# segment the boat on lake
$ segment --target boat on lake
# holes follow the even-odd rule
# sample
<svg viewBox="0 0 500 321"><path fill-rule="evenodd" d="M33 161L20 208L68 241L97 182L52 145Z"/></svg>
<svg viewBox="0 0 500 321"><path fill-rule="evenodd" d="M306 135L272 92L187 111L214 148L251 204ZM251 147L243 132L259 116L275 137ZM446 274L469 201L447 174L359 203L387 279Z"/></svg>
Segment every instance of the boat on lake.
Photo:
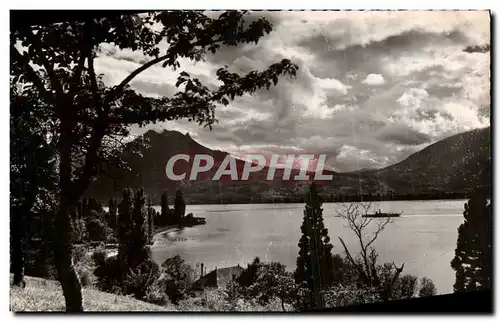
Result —
<svg viewBox="0 0 500 321"><path fill-rule="evenodd" d="M393 217L397 217L401 216L401 213L389 213L382 212L380 209L373 214L365 214L361 216L364 217L369 217L378 218Z"/></svg>

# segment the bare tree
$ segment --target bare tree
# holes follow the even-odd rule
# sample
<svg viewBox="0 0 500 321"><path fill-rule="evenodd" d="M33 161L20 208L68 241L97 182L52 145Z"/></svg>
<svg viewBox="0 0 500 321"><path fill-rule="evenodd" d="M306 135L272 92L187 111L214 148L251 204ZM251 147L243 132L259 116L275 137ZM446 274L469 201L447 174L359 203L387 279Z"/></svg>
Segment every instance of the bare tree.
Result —
<svg viewBox="0 0 500 321"><path fill-rule="evenodd" d="M398 268L393 261L391 266L389 275L387 275L387 264L382 267L377 264L378 255L374 247L374 243L387 226L392 221L389 217L385 218L378 218L363 216L372 212L372 203L368 202L358 202L354 203L341 203L341 209L337 210L337 217L341 218L347 223L347 227L354 233L360 246L360 253L355 257L351 254L344 241L340 236L339 239L344 249L347 259L357 272L364 285L377 288L381 290L381 297L384 301L389 299L393 287L404 268L404 263ZM376 226L370 233L371 226Z"/></svg>

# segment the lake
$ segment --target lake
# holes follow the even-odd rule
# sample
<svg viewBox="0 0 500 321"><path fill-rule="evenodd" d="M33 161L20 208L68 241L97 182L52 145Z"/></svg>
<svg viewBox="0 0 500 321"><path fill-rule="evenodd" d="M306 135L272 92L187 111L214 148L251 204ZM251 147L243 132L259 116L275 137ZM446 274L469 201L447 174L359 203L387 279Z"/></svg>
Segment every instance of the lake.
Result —
<svg viewBox="0 0 500 321"><path fill-rule="evenodd" d="M178 254L194 267L203 262L208 272L217 267L232 266L238 264L245 266L257 256L266 261L278 261L286 265L290 270L294 269L298 251L298 243L303 216L304 204L239 204L217 205L187 205L186 213L192 212L196 216L206 217L207 224L169 233L168 235L181 240L168 245L160 244L153 246L153 258L161 264L166 258ZM375 246L379 254L379 262L393 262L399 266L404 262L404 273L430 277L435 284L439 294L453 292L454 272L449 265L454 255L459 225L463 223L463 211L465 200L433 200L431 201L397 201L373 203L373 210L381 207L382 211L403 212L401 217L393 219L376 241ZM338 237L343 238L351 253L356 253L359 248L354 235L345 225L344 221L336 216L337 211L342 209L343 203L323 203L324 222L328 230L335 253L344 253Z"/></svg>

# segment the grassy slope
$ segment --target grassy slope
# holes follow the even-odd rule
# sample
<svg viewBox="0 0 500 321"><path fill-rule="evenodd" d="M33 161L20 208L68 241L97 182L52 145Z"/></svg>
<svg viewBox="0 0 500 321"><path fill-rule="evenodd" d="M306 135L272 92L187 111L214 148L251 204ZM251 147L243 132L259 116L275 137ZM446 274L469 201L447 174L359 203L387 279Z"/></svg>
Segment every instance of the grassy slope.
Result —
<svg viewBox="0 0 500 321"><path fill-rule="evenodd" d="M29 277L25 277L26 285L24 289L15 287L11 287L10 296L10 310L15 312L48 311L65 311L65 305L61 287L58 282L39 278ZM83 289L84 311L175 311L174 307L164 307L144 302L123 296L115 295L85 288Z"/></svg>

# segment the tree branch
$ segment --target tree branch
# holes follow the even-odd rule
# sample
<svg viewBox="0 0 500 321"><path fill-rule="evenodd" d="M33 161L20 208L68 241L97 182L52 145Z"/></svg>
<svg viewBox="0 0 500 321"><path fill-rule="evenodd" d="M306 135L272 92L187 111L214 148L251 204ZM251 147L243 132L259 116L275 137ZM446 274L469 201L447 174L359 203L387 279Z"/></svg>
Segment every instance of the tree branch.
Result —
<svg viewBox="0 0 500 321"><path fill-rule="evenodd" d="M38 38L33 34L31 30L26 32L26 36L30 41L32 46L38 51L38 55L41 61L43 66L47 72L52 86L56 93L56 97L58 95L60 100L64 94L61 83L57 79L57 77L53 68L47 58L42 51L42 46Z"/></svg>
<svg viewBox="0 0 500 321"><path fill-rule="evenodd" d="M361 277L365 280L365 282L369 281L369 280L366 274L362 268L356 263L349 251L345 243L341 237L339 237L339 239L349 260L359 272Z"/></svg>
<svg viewBox="0 0 500 321"><path fill-rule="evenodd" d="M85 29L84 36L81 37L80 50L80 58L74 74L71 81L72 87L70 92L76 92L79 84L79 80L82 74L85 64L86 55L92 54L91 46L92 45L88 43L91 42L91 23L90 21L85 24Z"/></svg>
<svg viewBox="0 0 500 321"><path fill-rule="evenodd" d="M123 88L132 81L135 77L141 73L154 65L159 63L169 58L171 54L169 51L167 54L156 58L148 62L135 70L131 73L116 86L110 95L109 101L113 101ZM223 39L215 39L208 43L201 43L201 41L197 41L191 44L191 48L198 46L206 47L223 41Z"/></svg>
<svg viewBox="0 0 500 321"><path fill-rule="evenodd" d="M91 183L91 179L94 175L94 172L98 164L98 151L101 146L101 140L105 133L105 126L103 121L100 118L95 124L89 147L85 159L85 163L84 170L80 176L74 183L76 195L82 195Z"/></svg>
<svg viewBox="0 0 500 321"><path fill-rule="evenodd" d="M91 88L92 96L94 107L95 107L99 117L103 117L104 112L107 115L109 112L109 104L104 104L105 111L103 111L100 101L98 89L97 80L94 68L94 59L92 53L92 46L89 46L88 61L89 75L91 83Z"/></svg>
<svg viewBox="0 0 500 321"><path fill-rule="evenodd" d="M156 58L143 65L135 70L126 77L120 84L116 86L110 94L110 96L109 101L113 101L117 94L139 74L152 66L167 59L169 56L167 53L166 55Z"/></svg>
<svg viewBox="0 0 500 321"><path fill-rule="evenodd" d="M38 75L30 65L29 60L16 49L14 45L11 45L10 48L11 58L15 59L18 63L22 65L25 72L28 78L35 86L44 98L48 104L54 104L54 97L47 91L43 82Z"/></svg>
<svg viewBox="0 0 500 321"><path fill-rule="evenodd" d="M368 247L377 239L379 235L385 228L388 223L390 223L390 218L387 218L383 223L379 223L377 227L377 229L374 233L372 239L368 242L366 246Z"/></svg>
<svg viewBox="0 0 500 321"><path fill-rule="evenodd" d="M404 262L399 269L393 261L393 265L396 270L396 271L391 280L388 282L386 290L386 297L383 299L388 300L389 300L392 292L393 287L395 283L404 269Z"/></svg>

